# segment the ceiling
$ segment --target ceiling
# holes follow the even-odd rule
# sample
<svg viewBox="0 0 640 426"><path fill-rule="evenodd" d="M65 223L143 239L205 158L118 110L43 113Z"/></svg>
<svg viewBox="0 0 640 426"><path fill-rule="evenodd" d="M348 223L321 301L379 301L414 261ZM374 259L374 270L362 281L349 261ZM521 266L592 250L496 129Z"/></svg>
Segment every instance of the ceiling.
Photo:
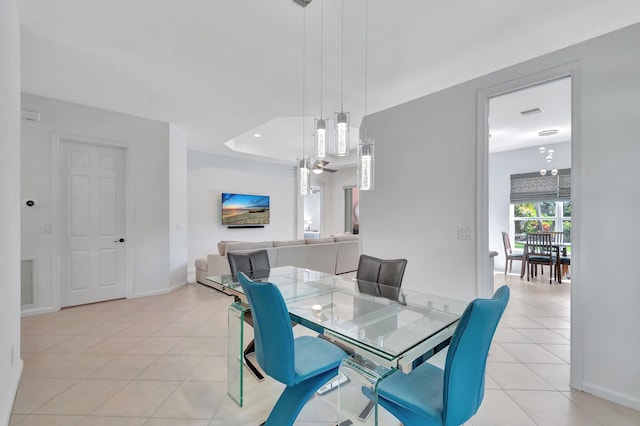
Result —
<svg viewBox="0 0 640 426"><path fill-rule="evenodd" d="M341 45L341 3L337 0L315 0L304 9L291 0L55 0L17 0L22 27L22 90L30 93L172 123L187 135L189 148L218 154L243 156L260 155L277 162L290 162L302 153L304 134L307 154L312 148L312 119L320 114L321 74L323 115L330 117L339 110L342 80L344 107L351 115L353 145L357 139L357 129L365 112L375 112L485 74L640 21L640 3L636 0L507 0L448 2L429 0L368 0L369 19L365 38L365 0L344 0L344 41ZM323 59L320 73L320 23L323 23ZM341 67L340 46L344 46L344 63ZM501 131L492 127L493 136L498 139ZM306 124L302 129L303 99ZM341 165L335 158L330 167ZM368 46L365 68L365 39ZM303 56L303 15L305 40ZM365 106L365 70L367 78Z"/></svg>
<svg viewBox="0 0 640 426"><path fill-rule="evenodd" d="M535 146L542 146L571 141L571 77L560 79L519 90L489 99L489 153L520 149ZM556 131L553 135L539 134L546 131Z"/></svg>

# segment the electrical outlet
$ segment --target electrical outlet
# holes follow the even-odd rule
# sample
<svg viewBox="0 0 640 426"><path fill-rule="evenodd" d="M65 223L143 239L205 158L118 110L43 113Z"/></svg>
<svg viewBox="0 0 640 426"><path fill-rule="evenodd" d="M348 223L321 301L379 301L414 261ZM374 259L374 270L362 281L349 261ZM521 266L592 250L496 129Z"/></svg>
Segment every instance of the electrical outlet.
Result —
<svg viewBox="0 0 640 426"><path fill-rule="evenodd" d="M471 227L467 225L465 226L459 226L457 227L458 239L461 240L471 240L472 238L472 234Z"/></svg>

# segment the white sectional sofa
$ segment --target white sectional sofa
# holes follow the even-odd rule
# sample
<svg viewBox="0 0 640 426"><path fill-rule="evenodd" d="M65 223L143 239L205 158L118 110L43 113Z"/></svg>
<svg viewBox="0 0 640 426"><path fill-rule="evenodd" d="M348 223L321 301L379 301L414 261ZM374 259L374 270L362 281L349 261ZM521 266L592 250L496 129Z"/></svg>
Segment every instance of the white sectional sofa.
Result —
<svg viewBox="0 0 640 426"><path fill-rule="evenodd" d="M267 250L271 267L286 266L296 266L333 274L341 274L357 271L360 252L358 235L343 235L318 239L251 242L223 241L218 244L218 253L209 255L195 261L196 271L196 279L199 283L217 288L211 281L207 281L204 277L216 275L229 274L230 270L226 254L230 252L247 253L262 249Z"/></svg>

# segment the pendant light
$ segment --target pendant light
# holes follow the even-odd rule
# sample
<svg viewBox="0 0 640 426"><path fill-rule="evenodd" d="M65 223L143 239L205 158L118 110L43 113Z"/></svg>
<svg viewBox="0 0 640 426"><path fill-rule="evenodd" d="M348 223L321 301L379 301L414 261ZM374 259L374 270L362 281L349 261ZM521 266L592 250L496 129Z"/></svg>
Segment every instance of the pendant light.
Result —
<svg viewBox="0 0 640 426"><path fill-rule="evenodd" d="M327 154L326 138L327 122L323 115L323 1L321 0L320 3L320 14L321 12L320 21L320 118L315 120L315 137L316 157L319 159L325 158ZM314 172L319 169L322 173L322 169L314 168Z"/></svg>
<svg viewBox="0 0 640 426"><path fill-rule="evenodd" d="M357 177L358 187L360 191L369 191L374 189L375 153L375 141L368 137L368 118L367 114L368 76L368 0L366 0L365 5L365 100L364 123L364 129L361 133L362 137L359 142L358 149Z"/></svg>
<svg viewBox="0 0 640 426"><path fill-rule="evenodd" d="M349 156L349 113L344 111L343 103L344 93L343 85L344 83L344 0L342 0L341 33L341 111L335 115L335 126L334 149L334 154L337 156Z"/></svg>
<svg viewBox="0 0 640 426"><path fill-rule="evenodd" d="M308 157L305 157L305 91L306 49L306 7L303 11L303 31L302 42L303 46L302 53L302 102L302 158L298 160L299 189L300 195L308 195L310 191L310 161Z"/></svg>

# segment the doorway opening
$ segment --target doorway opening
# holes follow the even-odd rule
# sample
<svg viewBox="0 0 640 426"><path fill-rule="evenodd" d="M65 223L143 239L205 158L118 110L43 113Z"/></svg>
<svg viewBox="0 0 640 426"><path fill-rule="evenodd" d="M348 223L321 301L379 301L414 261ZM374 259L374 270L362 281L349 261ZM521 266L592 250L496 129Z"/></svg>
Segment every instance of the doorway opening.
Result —
<svg viewBox="0 0 640 426"><path fill-rule="evenodd" d="M499 254L495 261L495 270L507 273L514 261L507 262L507 248L502 232L506 232L514 254L520 254L524 251L527 233L552 232L562 246L565 261L562 270L564 276L555 277L557 281L570 278L571 233L572 229L571 206L571 76L559 78L489 98L488 195L489 222L488 226L489 246L497 249ZM510 272L521 274L523 268L518 268Z"/></svg>
<svg viewBox="0 0 640 426"><path fill-rule="evenodd" d="M577 181L572 173L572 160L576 158L575 129L576 112L575 93L577 67L570 65L531 76L483 91L478 95L479 127L478 192L480 199L478 210L479 247L489 247L498 252L493 271L488 271L494 278L496 287L505 283L529 301L513 311L514 317L527 313L531 322L524 323L512 318L509 327L529 341L540 346L540 354L566 363L567 381L564 385L579 389L581 381L581 325L578 321L580 306L570 302L578 299L576 281L577 272L571 264L571 245L578 239L576 221L577 211L572 211L571 192ZM514 251L525 252L527 233L554 233L561 239L556 256L566 258L568 263L560 262L561 268L545 267L544 275L540 272L527 280L528 272L521 261L513 261L513 267L510 271L502 232L505 232ZM533 293L544 293L546 306L526 296ZM553 269L555 274L550 286L549 279Z"/></svg>
<svg viewBox="0 0 640 426"><path fill-rule="evenodd" d="M310 186L311 191L308 195L304 197L304 239L316 239L321 238L323 227L323 217L324 205L323 201L324 187L324 183L316 184Z"/></svg>

